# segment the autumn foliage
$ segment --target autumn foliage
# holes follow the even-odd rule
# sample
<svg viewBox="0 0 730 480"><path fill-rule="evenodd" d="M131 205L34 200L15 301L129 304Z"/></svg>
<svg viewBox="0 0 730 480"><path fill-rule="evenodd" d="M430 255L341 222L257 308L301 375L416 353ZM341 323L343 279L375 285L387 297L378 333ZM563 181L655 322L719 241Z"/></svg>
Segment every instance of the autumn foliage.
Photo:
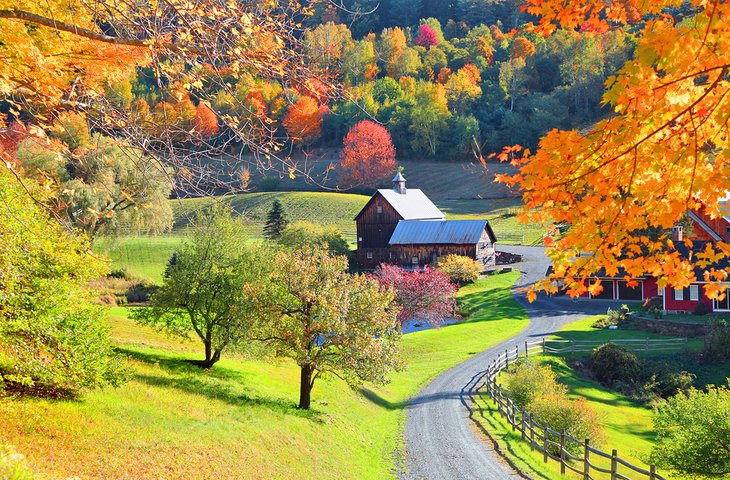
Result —
<svg viewBox="0 0 730 480"><path fill-rule="evenodd" d="M682 23L663 12L676 1L641 2L630 0L610 4L600 0L563 1L527 0L526 11L541 18L534 30L549 36L557 27L599 31L616 24L634 21L640 15L647 19L635 50L635 57L606 82L607 88L603 98L614 115L595 124L588 132L551 130L541 141L537 153L520 152L519 146L503 153L503 158L511 158L521 173L503 180L521 186L526 217L570 224L567 234L550 245L548 253L554 263L554 273L537 286L555 292L557 280L565 280L570 294L577 295L589 290L597 294L603 287L592 279L601 268L608 275L622 275L628 280L647 275L657 276L660 289L669 284L681 288L696 280L708 281L705 291L712 297L721 293L719 282L728 280L728 271L712 265L730 255L730 243L707 244L691 261L673 249L670 230L688 210L703 208L713 218L729 215L723 203L730 174L730 138L727 127L730 116L730 64L726 53L730 47L730 3L698 0L691 1L695 13ZM694 266L705 270L697 279Z"/></svg>
<svg viewBox="0 0 730 480"><path fill-rule="evenodd" d="M455 298L458 288L455 284L451 283L448 276L443 272L426 267L423 271L407 271L395 265L380 264L376 269L373 275L382 285L394 287L396 293L395 302L401 309L397 319L403 322L410 319L417 319L426 321L434 325L438 325L447 319L452 319L458 317L456 313L456 302Z"/></svg>
<svg viewBox="0 0 730 480"><path fill-rule="evenodd" d="M432 27L425 23L420 25L419 30L419 34L414 40L414 44L420 46L427 48L438 45L439 43L436 32L434 31Z"/></svg>
<svg viewBox="0 0 730 480"><path fill-rule="evenodd" d="M314 140L320 135L324 109L320 107L315 99L309 96L302 96L299 100L292 105L289 110L284 119L283 124L286 129L289 136L294 142L308 143Z"/></svg>
<svg viewBox="0 0 730 480"><path fill-rule="evenodd" d="M356 186L363 186L374 187L393 173L396 167L395 150L389 133L384 127L368 120L362 120L352 127L344 139L344 146L341 156L342 178L343 184L349 187Z"/></svg>

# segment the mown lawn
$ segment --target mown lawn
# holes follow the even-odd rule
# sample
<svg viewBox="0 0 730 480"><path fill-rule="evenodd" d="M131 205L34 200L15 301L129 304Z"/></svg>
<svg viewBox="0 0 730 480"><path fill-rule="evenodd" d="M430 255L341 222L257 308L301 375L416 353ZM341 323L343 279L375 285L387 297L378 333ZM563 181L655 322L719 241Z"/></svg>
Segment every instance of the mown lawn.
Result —
<svg viewBox="0 0 730 480"><path fill-rule="evenodd" d="M185 238L180 235L169 235L167 236L132 236L113 238L100 238L95 240L93 248L94 252L107 255L111 261L112 269L127 269L136 276L161 284L163 273L172 254Z"/></svg>
<svg viewBox="0 0 730 480"><path fill-rule="evenodd" d="M410 368L393 376L393 382L383 388L367 385L355 391L335 378L321 380L314 386L312 411L296 410L299 370L290 360L254 359L229 354L210 371L202 371L184 361L200 356L200 347L195 342L181 342L131 322L125 309L113 309L109 321L120 352L128 357L130 380L122 387L93 391L76 400L4 398L0 402L0 443L8 443L27 456L31 466L46 478L77 476L84 478L338 478L374 479L393 478L400 454L406 401L433 377L457 363L519 332L528 324L524 310L511 298L510 289L518 273L491 276L459 292L462 309L470 314L467 322L408 335L402 339L403 354Z"/></svg>
<svg viewBox="0 0 730 480"><path fill-rule="evenodd" d="M569 394L575 398L586 398L590 406L596 410L604 428L605 440L599 448L608 453L615 448L620 457L645 469L655 436L652 421L652 412L650 408L625 396L608 389L596 382L586 378L567 365L565 357L539 355L531 357L541 363L550 366L558 375L559 381L568 386ZM499 415L493 403L485 393L477 398L477 405L481 407L480 420L486 429L498 442L501 448L516 465L538 478L552 479L560 477L558 464L552 460L545 465L541 454L531 451L528 442L522 440ZM663 338L659 335L642 331L597 329L590 327L598 317L590 317L567 325L552 338L605 341L630 338ZM730 363L696 368L698 383L704 384L730 373ZM698 351L701 347L701 340L691 339L688 345L689 351ZM665 353L661 355L668 358L678 355ZM659 472L667 478L681 478ZM635 478L624 470L618 471ZM607 462L597 464L605 467ZM566 478L580 478L570 475ZM643 352L636 352L642 357ZM648 355L655 358L659 355Z"/></svg>

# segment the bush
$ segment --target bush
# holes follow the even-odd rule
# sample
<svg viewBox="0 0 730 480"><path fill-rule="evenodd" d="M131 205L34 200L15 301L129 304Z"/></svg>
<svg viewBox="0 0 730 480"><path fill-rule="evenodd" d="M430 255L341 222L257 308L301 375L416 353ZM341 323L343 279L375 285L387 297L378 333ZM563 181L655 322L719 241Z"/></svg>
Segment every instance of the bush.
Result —
<svg viewBox="0 0 730 480"><path fill-rule="evenodd" d="M644 386L645 390L653 394L662 398L667 398L688 391L693 385L695 379L695 375L686 371L678 371L670 364L666 362L662 362L645 369L654 372L649 378Z"/></svg>
<svg viewBox="0 0 730 480"><path fill-rule="evenodd" d="M727 446L730 429L730 390L724 387L710 387L706 393L692 388L685 394L680 394L671 398L654 411L654 425L657 432L657 439L652 451L651 458L659 466L673 469L683 474L696 475L718 475L730 472L730 450Z"/></svg>
<svg viewBox="0 0 730 480"><path fill-rule="evenodd" d="M468 257L454 254L450 254L439 258L436 263L435 269L443 272L449 277L452 282L463 284L476 281L485 268L475 260Z"/></svg>
<svg viewBox="0 0 730 480"><path fill-rule="evenodd" d="M703 354L703 360L707 362L718 361L722 361L730 358L730 329L726 321L722 320L717 320L713 322L709 335L706 336Z"/></svg>
<svg viewBox="0 0 730 480"><path fill-rule="evenodd" d="M279 190L281 181L278 176L268 175L270 176L265 176L260 180L259 185L259 190L263 192L274 192Z"/></svg>
<svg viewBox="0 0 730 480"><path fill-rule="evenodd" d="M528 360L521 360L516 363L506 370L503 385L504 391L513 401L520 410L524 410L533 400L540 396L552 393L560 393L565 394L565 387L557 383L556 375L549 367L539 366Z"/></svg>
<svg viewBox="0 0 730 480"><path fill-rule="evenodd" d="M624 304L619 310L615 310L608 308L606 316L600 319L593 324L592 327L597 328L605 328L609 326L617 326L625 323L629 320L630 316L630 310L628 306Z"/></svg>
<svg viewBox="0 0 730 480"><path fill-rule="evenodd" d="M536 397L529 405L529 410L535 420L541 425L546 424L553 430L566 433L581 442L587 438L594 444L600 443L602 436L597 413L589 407L585 399L571 400L563 393L556 392ZM583 450L582 444L577 444L573 442L566 442L566 450L573 454L580 454ZM559 447L551 444L548 448L553 455L559 455ZM560 443L560 437L549 433L549 440Z"/></svg>
<svg viewBox="0 0 730 480"><path fill-rule="evenodd" d="M706 304L702 302L699 302L693 311L693 315L702 316L703 316L709 313L709 312L708 308Z"/></svg>
<svg viewBox="0 0 730 480"><path fill-rule="evenodd" d="M615 344L609 343L600 346L594 350L591 356L591 370L594 376L600 381L612 386L617 381L625 383L635 383L639 378L641 371L641 365L637 356L625 348Z"/></svg>

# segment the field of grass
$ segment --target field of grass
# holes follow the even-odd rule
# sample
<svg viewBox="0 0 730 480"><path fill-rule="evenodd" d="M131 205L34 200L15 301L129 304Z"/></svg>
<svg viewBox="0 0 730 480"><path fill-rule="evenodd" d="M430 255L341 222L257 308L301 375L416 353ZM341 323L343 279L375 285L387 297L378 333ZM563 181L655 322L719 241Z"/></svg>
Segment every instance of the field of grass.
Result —
<svg viewBox="0 0 730 480"><path fill-rule="evenodd" d="M162 280L163 273L172 254L184 239L183 235L168 235L164 236L132 236L113 238L100 238L95 240L93 248L96 253L102 253L107 255L111 261L112 269L127 269L136 276L147 279L159 284Z"/></svg>
<svg viewBox="0 0 730 480"><path fill-rule="evenodd" d="M568 386L569 394L575 398L586 398L590 406L596 411L604 427L605 439L600 448L610 453L610 449L617 449L620 457L636 465L645 467L655 436L652 423L652 410L644 405L584 377L566 364L566 357L546 356L531 356L542 364L549 365L558 375L559 381ZM514 463L537 477L548 479L560 477L558 464L552 461L544 465L542 455L531 451L528 442L523 441L497 412L495 405L485 393L477 399L481 423ZM552 338L607 341L630 338L663 338L659 335L642 331L597 329L591 327L597 317L590 317L567 325ZM693 370L698 374L697 383L714 383L717 379L730 372L730 364L726 363L705 367L697 367ZM701 340L690 340L687 347L691 351L698 351L702 348ZM664 358L677 355L663 353ZM668 476L661 472L666 478L680 478ZM660 355L649 355L656 358Z"/></svg>
<svg viewBox="0 0 730 480"><path fill-rule="evenodd" d="M312 411L296 410L299 371L292 361L272 359L257 360L230 354L209 371L201 371L184 360L200 356L200 346L192 342L183 342L137 325L127 318L128 309L113 309L109 322L120 352L128 357L130 380L121 387L90 392L77 400L7 398L0 400L0 443L12 443L45 478L77 476L81 478L338 478L369 479L393 478L401 449L406 400L440 372L520 331L528 324L524 310L511 298L510 289L518 274L493 275L459 291L462 310L471 314L466 322L407 335L402 340L403 354L410 368L394 375L392 383L383 387L368 385L355 391L336 378L319 380L314 389Z"/></svg>

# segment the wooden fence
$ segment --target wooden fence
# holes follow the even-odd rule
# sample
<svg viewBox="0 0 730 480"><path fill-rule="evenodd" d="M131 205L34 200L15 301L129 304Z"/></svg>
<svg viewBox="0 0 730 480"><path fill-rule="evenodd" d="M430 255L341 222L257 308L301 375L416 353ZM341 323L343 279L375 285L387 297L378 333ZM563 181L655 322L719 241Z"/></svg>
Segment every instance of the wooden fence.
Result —
<svg viewBox="0 0 730 480"><path fill-rule="evenodd" d="M650 480L666 480L658 474L654 465L647 470L632 464L620 458L615 448L610 454L592 447L588 439L579 440L563 432L555 431L545 424L540 424L525 410L520 410L508 396L504 394L502 386L496 382L499 373L520 357L538 353L560 353L565 351L549 352L547 344L554 340L544 340L531 343L525 342L522 352L519 345L498 355L489 366L485 375L485 382L479 389L486 387L486 391L496 404L499 412L507 421L514 431L520 432L523 440L528 441L532 451L536 450L542 453L544 462L548 463L551 459L559 463L562 475L569 471L574 472L584 480L596 480L600 478L607 478L613 480L627 480L648 478ZM627 340L621 344L628 344L632 341ZM599 461L605 466L598 466Z"/></svg>
<svg viewBox="0 0 730 480"><path fill-rule="evenodd" d="M584 353L592 352L596 348L607 343L612 343L618 345L635 352L661 352L680 351L686 348L688 338L647 339L618 339L606 341L584 340L543 339L542 346L544 353L559 354Z"/></svg>

